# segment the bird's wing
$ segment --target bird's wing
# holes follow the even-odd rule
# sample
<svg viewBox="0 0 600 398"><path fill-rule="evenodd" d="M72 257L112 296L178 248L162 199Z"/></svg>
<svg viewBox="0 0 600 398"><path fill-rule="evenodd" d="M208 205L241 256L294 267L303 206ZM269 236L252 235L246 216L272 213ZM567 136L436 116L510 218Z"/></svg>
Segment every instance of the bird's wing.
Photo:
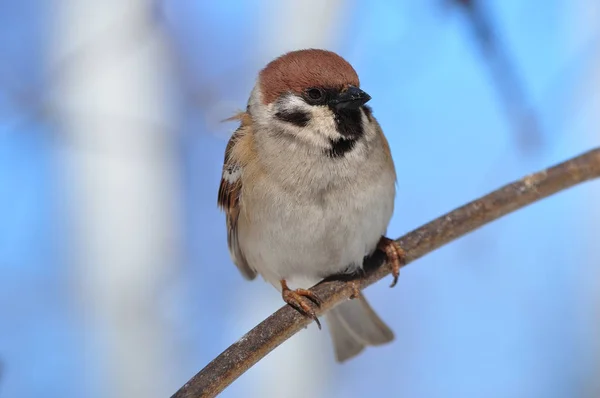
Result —
<svg viewBox="0 0 600 398"><path fill-rule="evenodd" d="M247 114L243 113L233 118L239 118L242 122L241 126L236 130L230 139L226 147L222 178L220 184L218 195L218 206L226 213L226 219L228 238L228 244L231 257L233 261L246 279L251 280L256 277L256 271L249 266L239 245L237 223L240 212L240 198L242 190L242 178L243 166L239 160L234 157L234 149L236 145L245 135L249 133L250 127Z"/></svg>

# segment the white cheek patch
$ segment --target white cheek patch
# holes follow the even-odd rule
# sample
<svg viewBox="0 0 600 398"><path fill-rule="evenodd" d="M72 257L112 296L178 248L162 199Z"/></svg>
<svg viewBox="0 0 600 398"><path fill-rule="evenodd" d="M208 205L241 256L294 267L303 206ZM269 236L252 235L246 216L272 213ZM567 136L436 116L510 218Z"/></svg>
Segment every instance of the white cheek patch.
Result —
<svg viewBox="0 0 600 398"><path fill-rule="evenodd" d="M319 134L325 137L329 140L337 140L341 136L337 130L337 127L335 119L335 114L327 106L315 106L310 109L312 116L309 126L314 133Z"/></svg>
<svg viewBox="0 0 600 398"><path fill-rule="evenodd" d="M306 128L299 128L298 135L315 143L319 143L319 146L329 147L329 140L335 140L340 138L335 119L335 113L330 110L327 106L313 106L308 104L300 97L294 95L290 95L279 100L277 110L284 110L291 113L298 112L302 112L310 115L310 119Z"/></svg>
<svg viewBox="0 0 600 398"><path fill-rule="evenodd" d="M305 112L310 112L311 106L307 104L303 99L295 95L288 95L283 97L277 101L279 110L280 109L291 111L295 110Z"/></svg>
<svg viewBox="0 0 600 398"><path fill-rule="evenodd" d="M324 128L322 121L324 114L320 113L322 107L312 106L308 104L301 98L295 95L289 95L279 99L279 100L268 106L273 121L283 129L289 132L300 140L309 144L326 150L330 146L328 134L323 134ZM303 127L299 127L279 120L274 116L277 112L296 113L303 113L309 116L309 120L307 126ZM334 120L330 117L332 125Z"/></svg>
<svg viewBox="0 0 600 398"><path fill-rule="evenodd" d="M331 140L336 141L343 137L338 131L334 113L326 106L313 106L308 104L300 97L293 94L285 95L272 103L265 105L262 104L262 97L258 84L253 90L249 103L249 108L257 124L265 129L271 129L274 127L279 131L283 131L296 138L300 141L321 149L327 150L331 148ZM284 112L290 114L302 112L310 116L308 123L304 128L281 120L275 115L279 112Z"/></svg>

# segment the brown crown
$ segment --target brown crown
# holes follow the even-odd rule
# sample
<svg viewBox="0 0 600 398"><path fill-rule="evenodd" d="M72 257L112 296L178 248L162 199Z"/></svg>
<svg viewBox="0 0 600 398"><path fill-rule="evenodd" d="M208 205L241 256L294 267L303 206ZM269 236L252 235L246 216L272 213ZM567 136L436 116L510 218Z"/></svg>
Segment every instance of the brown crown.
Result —
<svg viewBox="0 0 600 398"><path fill-rule="evenodd" d="M259 74L259 80L264 103L268 104L272 102L285 92L292 92L298 94L311 87L322 87L343 89L349 85L359 87L359 80L356 72L348 62L338 55L330 51L315 49L307 49L287 53L270 62Z"/></svg>

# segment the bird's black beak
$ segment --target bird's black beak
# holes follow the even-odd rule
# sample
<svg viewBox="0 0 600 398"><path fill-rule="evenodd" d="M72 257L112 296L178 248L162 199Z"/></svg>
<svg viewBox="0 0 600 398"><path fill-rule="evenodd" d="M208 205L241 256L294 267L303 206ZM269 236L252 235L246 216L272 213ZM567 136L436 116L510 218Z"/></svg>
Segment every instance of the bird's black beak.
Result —
<svg viewBox="0 0 600 398"><path fill-rule="evenodd" d="M372 98L367 93L357 87L353 86L349 86L347 90L341 92L334 98L330 100L329 105L338 109L356 109L368 102Z"/></svg>

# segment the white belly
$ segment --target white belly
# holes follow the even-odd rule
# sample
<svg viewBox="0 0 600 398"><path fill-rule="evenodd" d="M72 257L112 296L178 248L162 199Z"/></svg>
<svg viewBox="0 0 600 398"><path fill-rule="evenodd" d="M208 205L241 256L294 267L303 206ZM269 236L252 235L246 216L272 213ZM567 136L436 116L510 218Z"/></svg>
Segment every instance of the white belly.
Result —
<svg viewBox="0 0 600 398"><path fill-rule="evenodd" d="M362 266L363 258L374 251L381 236L385 234L393 210L395 191L394 176L381 174L368 183L356 184L363 186L360 190L351 185L319 195L300 195L271 188L268 196L249 197L254 192L266 192L259 186L242 196L242 211L238 222L240 246L249 264L269 282L278 288L280 279L285 279L291 286L308 288L331 274L355 271ZM247 200L261 205L249 207L243 205Z"/></svg>

